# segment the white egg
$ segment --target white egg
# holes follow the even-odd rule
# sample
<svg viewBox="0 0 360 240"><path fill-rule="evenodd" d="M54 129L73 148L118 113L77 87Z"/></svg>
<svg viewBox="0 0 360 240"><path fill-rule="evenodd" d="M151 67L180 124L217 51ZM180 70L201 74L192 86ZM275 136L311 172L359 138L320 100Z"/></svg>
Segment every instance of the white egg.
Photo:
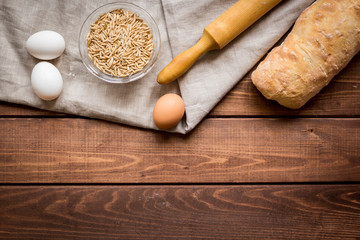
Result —
<svg viewBox="0 0 360 240"><path fill-rule="evenodd" d="M26 48L30 54L36 58L44 60L49 60L54 59L58 57L62 54L65 49L65 41L63 37L58 33L53 31L40 31L30 36L26 43Z"/></svg>
<svg viewBox="0 0 360 240"><path fill-rule="evenodd" d="M63 84L63 80L61 75L58 69L52 64L48 62L40 62L36 64L32 71L31 77L31 81L32 87L36 95L42 99L50 101L58 97L62 90Z"/></svg>

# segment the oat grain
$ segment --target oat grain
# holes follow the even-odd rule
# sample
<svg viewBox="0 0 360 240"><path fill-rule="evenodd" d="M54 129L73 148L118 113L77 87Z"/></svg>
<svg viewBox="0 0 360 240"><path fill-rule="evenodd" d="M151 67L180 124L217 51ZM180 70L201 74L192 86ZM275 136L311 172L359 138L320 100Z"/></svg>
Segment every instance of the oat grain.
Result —
<svg viewBox="0 0 360 240"><path fill-rule="evenodd" d="M95 23L91 25L89 33L87 37L87 45L90 59L94 62L95 66L105 73L118 77L125 77L136 73L142 70L149 61L153 51L153 38L150 27L136 14L130 11L122 9L117 9L101 15Z"/></svg>

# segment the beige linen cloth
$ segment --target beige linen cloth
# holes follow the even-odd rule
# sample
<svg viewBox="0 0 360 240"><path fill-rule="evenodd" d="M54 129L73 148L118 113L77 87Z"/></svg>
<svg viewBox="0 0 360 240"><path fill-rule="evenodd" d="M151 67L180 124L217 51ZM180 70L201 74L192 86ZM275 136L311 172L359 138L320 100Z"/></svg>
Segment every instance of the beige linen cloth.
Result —
<svg viewBox="0 0 360 240"><path fill-rule="evenodd" d="M200 38L205 27L234 4L237 0L155 0L149 1L143 0L129 1L147 10L157 22L161 35L161 48L158 60L151 72L139 81L126 84L113 84L104 82L90 74L81 61L78 48L78 37L81 25L87 16L98 7L114 0L0 0L0 100L32 106L37 108L112 121L144 128L157 129L152 119L152 111L157 100L166 93L173 92L183 96L186 108L185 118L170 132L187 133L193 129L227 93L267 52L293 24L302 11L311 4L314 0L285 0L259 21L220 51L213 51L202 56L190 70L178 80L168 85L159 85L156 81L157 74L178 54L195 44ZM58 99L48 102L39 99L32 90L30 82L31 70L39 61L28 54L25 48L25 43L29 36L41 30L52 30L62 34L66 43L66 51L58 58L51 61L61 72L64 82L63 90Z"/></svg>

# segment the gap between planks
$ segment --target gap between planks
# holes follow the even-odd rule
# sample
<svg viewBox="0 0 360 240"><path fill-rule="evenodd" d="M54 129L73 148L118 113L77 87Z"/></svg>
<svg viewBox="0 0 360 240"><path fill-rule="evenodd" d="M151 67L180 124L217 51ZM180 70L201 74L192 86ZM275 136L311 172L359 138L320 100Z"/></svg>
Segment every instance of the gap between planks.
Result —
<svg viewBox="0 0 360 240"><path fill-rule="evenodd" d="M360 181L349 181L327 182L320 182L245 182L241 183L221 182L211 183L213 182L193 182L195 183L188 182L178 183L180 182L150 183L100 183L102 182L96 183L4 183L0 184L0 188L33 187L90 187L88 188L95 187L137 187L141 188L144 187L148 188L155 187L155 188L162 187L219 187L231 187L252 186L256 187L265 186L292 186L296 187L305 186L327 186L334 185L332 186L345 185L359 185L360 188Z"/></svg>

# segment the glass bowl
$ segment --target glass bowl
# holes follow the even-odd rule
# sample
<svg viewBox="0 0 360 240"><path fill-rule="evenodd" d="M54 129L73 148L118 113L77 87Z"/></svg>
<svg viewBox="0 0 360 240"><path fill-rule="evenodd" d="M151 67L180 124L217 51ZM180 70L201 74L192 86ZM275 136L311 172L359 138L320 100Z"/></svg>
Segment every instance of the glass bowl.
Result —
<svg viewBox="0 0 360 240"><path fill-rule="evenodd" d="M82 26L80 31L79 38L79 49L81 58L86 68L95 76L104 81L112 83L125 83L132 82L141 78L147 74L151 70L155 63L158 57L160 49L160 42L161 42L159 29L155 21L150 14L140 7L130 3L122 2L114 2L102 6L96 9L87 17ZM139 17L143 19L151 29L153 37L153 50L152 55L150 59L143 69L136 73L125 77L119 77L104 73L100 69L95 66L93 62L88 55L87 40L87 36L90 31L90 26L103 14L111 11L120 8L136 13Z"/></svg>

